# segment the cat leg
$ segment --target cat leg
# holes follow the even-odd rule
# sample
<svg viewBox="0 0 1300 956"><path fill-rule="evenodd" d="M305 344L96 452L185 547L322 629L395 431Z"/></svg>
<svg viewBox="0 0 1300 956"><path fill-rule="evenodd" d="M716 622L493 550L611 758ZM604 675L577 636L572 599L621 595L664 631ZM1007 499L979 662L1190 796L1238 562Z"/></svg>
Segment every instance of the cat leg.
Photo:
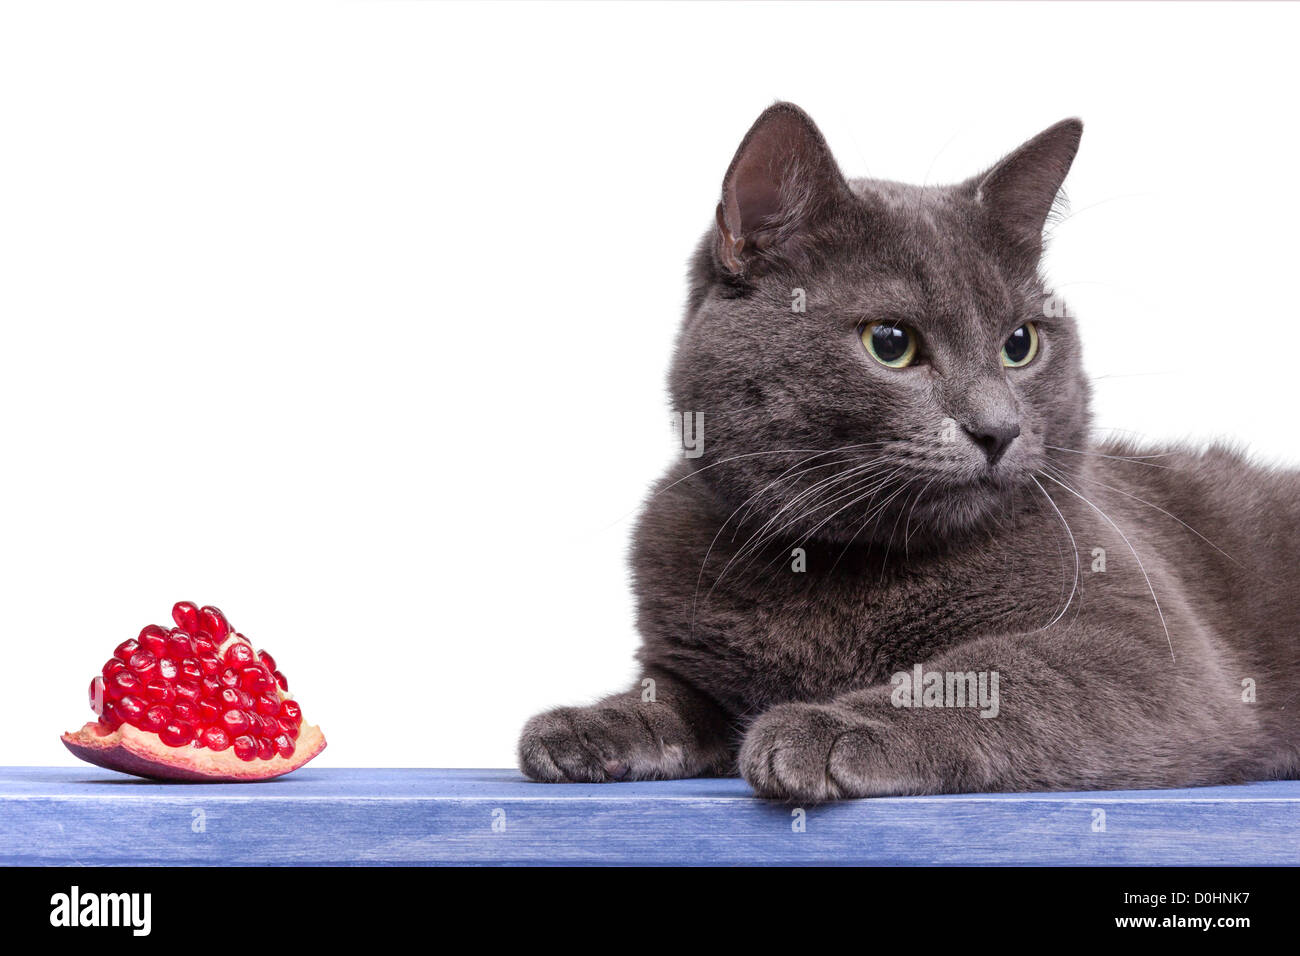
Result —
<svg viewBox="0 0 1300 956"><path fill-rule="evenodd" d="M1072 625L1025 634L982 638L952 649L924 664L919 688L916 669L898 674L893 683L851 692L822 703L785 703L765 712L749 727L739 754L740 772L762 797L812 802L852 797L958 792L1169 787L1238 782L1257 774L1262 733L1254 709L1240 697L1239 676L1203 646L1172 662L1163 630L1115 621L1103 626Z"/></svg>
<svg viewBox="0 0 1300 956"><path fill-rule="evenodd" d="M521 733L518 750L519 766L528 777L541 782L599 782L735 775L735 753L730 719L715 702L673 675L650 668L632 690L610 696L593 705L552 709L530 719Z"/></svg>

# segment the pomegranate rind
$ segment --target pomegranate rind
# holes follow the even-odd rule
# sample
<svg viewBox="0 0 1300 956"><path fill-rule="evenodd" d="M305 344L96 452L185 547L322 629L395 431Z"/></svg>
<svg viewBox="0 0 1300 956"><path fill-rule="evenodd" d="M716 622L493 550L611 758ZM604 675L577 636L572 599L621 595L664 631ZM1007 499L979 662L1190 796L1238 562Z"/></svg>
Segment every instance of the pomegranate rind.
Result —
<svg viewBox="0 0 1300 956"><path fill-rule="evenodd" d="M62 735L62 742L75 756L94 765L147 778L169 781L214 782L252 782L282 776L304 765L325 749L326 742L318 726L302 724L291 757L275 756L267 760L242 761L236 756L233 748L220 752L192 746L171 747L163 743L157 735L123 723L117 730L109 730L96 721L86 723L80 730Z"/></svg>

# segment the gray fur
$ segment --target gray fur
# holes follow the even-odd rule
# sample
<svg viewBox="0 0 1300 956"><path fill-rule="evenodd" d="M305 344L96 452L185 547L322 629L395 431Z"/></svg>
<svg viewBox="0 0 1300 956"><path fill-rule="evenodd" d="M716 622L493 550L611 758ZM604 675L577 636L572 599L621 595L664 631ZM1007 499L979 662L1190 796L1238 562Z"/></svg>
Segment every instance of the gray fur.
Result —
<svg viewBox="0 0 1300 956"><path fill-rule="evenodd" d="M597 781L742 774L762 796L800 801L935 792L1172 787L1298 775L1300 755L1300 599L1287 583L1300 559L1300 476L1256 467L1234 450L1093 445L1076 323L1053 305L1038 271L1043 226L1078 146L1080 123L1058 123L987 172L952 187L919 187L842 177L811 120L790 104L777 104L759 118L727 174L717 221L694 255L689 301L669 381L677 410L705 413L705 454L671 468L644 506L632 552L643 674L633 687L591 706L559 708L531 719L520 738L520 767L536 781ZM998 672L1000 713L990 720L974 708L900 708L891 704L891 676L919 665L943 672ZM926 363L899 371L876 364L863 349L858 330L870 320L901 321L917 330L927 351ZM1007 334L1026 320L1039 323L1041 352L1025 369L1003 369L997 355ZM1018 424L1019 434L993 466L970 436L989 422ZM790 311L795 288L806 290L807 313ZM795 548L806 551L806 571L792 570ZM1105 549L1105 571L1093 571L1096 548Z"/></svg>

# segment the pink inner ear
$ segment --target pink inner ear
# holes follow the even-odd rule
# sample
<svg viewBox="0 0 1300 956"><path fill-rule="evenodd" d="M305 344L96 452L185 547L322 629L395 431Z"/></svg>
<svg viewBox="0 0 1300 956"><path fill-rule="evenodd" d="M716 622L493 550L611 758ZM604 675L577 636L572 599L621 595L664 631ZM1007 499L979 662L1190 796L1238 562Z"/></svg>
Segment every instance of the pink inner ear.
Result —
<svg viewBox="0 0 1300 956"><path fill-rule="evenodd" d="M825 198L843 187L843 180L818 129L806 115L792 104L779 103L762 113L742 142L732 162L724 182L720 222L724 240L735 254L781 241ZM755 242L755 234L776 228L782 236Z"/></svg>
<svg viewBox="0 0 1300 956"><path fill-rule="evenodd" d="M728 192L728 225L734 228L737 236L749 235L780 216L782 205L782 180L787 172L780 155L771 149L781 144L765 143L761 147L741 157L733 172L732 188Z"/></svg>

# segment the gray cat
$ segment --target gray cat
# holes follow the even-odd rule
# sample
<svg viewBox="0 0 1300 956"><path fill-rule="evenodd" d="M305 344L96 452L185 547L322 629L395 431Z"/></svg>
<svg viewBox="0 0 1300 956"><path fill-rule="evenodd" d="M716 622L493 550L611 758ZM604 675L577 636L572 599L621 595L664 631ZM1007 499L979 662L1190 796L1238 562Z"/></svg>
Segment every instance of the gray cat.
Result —
<svg viewBox="0 0 1300 956"><path fill-rule="evenodd" d="M938 792L1171 787L1297 776L1300 762L1300 593L1293 591L1300 554L1300 475L1253 466L1232 450L1148 449L1090 441L1089 393L1075 321L1038 275L1043 231L1079 143L1083 125L1073 118L1050 127L982 174L954 186L922 187L843 177L813 121L794 105L778 103L759 116L727 170L715 223L692 259L689 300L669 381L694 449L656 487L638 523L632 555L642 647L635 686L592 705L551 710L528 721L518 748L522 770L539 781L603 781L742 774L760 796L801 801ZM1139 327L1125 345L1158 348Z"/></svg>

